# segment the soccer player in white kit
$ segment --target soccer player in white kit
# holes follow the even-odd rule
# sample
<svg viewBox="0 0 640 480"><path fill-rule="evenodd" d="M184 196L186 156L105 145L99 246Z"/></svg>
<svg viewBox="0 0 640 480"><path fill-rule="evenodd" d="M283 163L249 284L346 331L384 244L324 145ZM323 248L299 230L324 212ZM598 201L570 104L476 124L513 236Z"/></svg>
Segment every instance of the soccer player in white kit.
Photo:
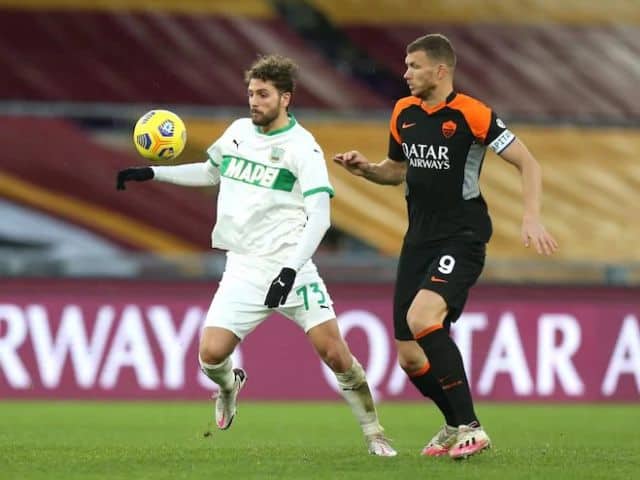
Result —
<svg viewBox="0 0 640 480"><path fill-rule="evenodd" d="M339 330L331 298L311 258L330 225L330 199L333 195L322 150L310 132L303 128L288 111L294 89L297 66L292 60L276 55L260 57L245 74L251 117L235 120L207 151L208 159L204 162L185 165L130 168L118 172L117 189L124 189L126 181L156 180L190 186L220 185L217 206L217 220L212 235L212 247L227 250L226 268L206 316L199 347L199 360L202 371L219 386L215 409L216 425L223 430L229 429L236 413L237 396L247 379L247 373L241 368L233 368L231 355L237 345L275 310L297 323L303 329L317 353L335 374L342 395L349 404L363 431L370 453L379 456L395 456L396 452L389 444L383 433L363 368L350 351Z"/></svg>

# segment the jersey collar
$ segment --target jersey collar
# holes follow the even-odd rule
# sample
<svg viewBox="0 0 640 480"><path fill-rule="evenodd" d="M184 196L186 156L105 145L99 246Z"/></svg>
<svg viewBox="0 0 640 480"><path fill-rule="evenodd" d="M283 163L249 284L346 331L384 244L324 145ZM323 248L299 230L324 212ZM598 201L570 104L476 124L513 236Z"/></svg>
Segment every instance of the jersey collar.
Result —
<svg viewBox="0 0 640 480"><path fill-rule="evenodd" d="M420 102L420 107L429 114L432 114L439 110L443 108L454 100L458 93L453 89L450 94L446 97L445 101L439 103L432 107L427 106L424 102Z"/></svg>
<svg viewBox="0 0 640 480"><path fill-rule="evenodd" d="M260 125L255 127L257 132L262 135L271 136L277 135L285 132L293 128L297 124L296 120L292 113L287 113L289 119L289 123L283 127L280 128L267 133L262 132Z"/></svg>

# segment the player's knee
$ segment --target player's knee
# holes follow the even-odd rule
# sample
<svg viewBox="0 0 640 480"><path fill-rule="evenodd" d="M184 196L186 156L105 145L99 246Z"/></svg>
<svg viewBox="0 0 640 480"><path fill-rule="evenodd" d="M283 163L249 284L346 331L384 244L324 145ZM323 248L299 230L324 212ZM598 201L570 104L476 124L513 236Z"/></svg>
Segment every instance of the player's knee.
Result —
<svg viewBox="0 0 640 480"><path fill-rule="evenodd" d="M426 329L437 325L441 325L446 315L446 309L443 310L439 305L428 303L424 303L419 305L412 305L407 313L407 323L411 331L414 335Z"/></svg>
<svg viewBox="0 0 640 480"><path fill-rule="evenodd" d="M199 349L199 354L200 360L204 363L211 365L216 365L222 363L229 355L229 353L219 348L215 345L201 345Z"/></svg>
<svg viewBox="0 0 640 480"><path fill-rule="evenodd" d="M421 370L427 362L427 358L423 350L416 342L402 341L397 341L396 346L398 354L398 365L408 374L412 374Z"/></svg>
<svg viewBox="0 0 640 480"><path fill-rule="evenodd" d="M398 360L399 366L408 374L412 374L419 371L424 367L425 363L424 358L417 356L411 356L411 357L399 355Z"/></svg>

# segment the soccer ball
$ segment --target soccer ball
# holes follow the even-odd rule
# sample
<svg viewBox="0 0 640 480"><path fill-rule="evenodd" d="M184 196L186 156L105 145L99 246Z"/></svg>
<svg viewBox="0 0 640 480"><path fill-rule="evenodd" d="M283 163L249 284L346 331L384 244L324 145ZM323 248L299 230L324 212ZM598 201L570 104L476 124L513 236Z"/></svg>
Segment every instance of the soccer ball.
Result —
<svg viewBox="0 0 640 480"><path fill-rule="evenodd" d="M151 160L167 160L175 158L183 151L186 141L186 130L183 121L175 113L165 110L151 110L143 115L137 122L134 128L133 135L134 143L138 152L144 157Z"/></svg>

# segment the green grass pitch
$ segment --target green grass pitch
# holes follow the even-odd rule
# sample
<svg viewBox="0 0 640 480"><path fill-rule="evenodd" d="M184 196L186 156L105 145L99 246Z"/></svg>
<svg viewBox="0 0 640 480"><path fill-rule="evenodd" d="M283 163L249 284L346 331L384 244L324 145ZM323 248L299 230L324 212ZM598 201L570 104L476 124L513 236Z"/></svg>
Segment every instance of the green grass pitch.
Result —
<svg viewBox="0 0 640 480"><path fill-rule="evenodd" d="M388 403L379 406L379 414L400 455L392 459L368 456L358 427L347 406L341 403L241 403L238 415L229 431L204 436L212 410L210 404L174 402L149 403L61 402L0 402L0 479L154 479L294 479L298 480L313 479L491 479L640 479L640 405L567 405L481 404L477 410L494 443L494 448L468 460L454 462L448 458L425 458L418 455L421 447L439 427L441 420L430 403Z"/></svg>

